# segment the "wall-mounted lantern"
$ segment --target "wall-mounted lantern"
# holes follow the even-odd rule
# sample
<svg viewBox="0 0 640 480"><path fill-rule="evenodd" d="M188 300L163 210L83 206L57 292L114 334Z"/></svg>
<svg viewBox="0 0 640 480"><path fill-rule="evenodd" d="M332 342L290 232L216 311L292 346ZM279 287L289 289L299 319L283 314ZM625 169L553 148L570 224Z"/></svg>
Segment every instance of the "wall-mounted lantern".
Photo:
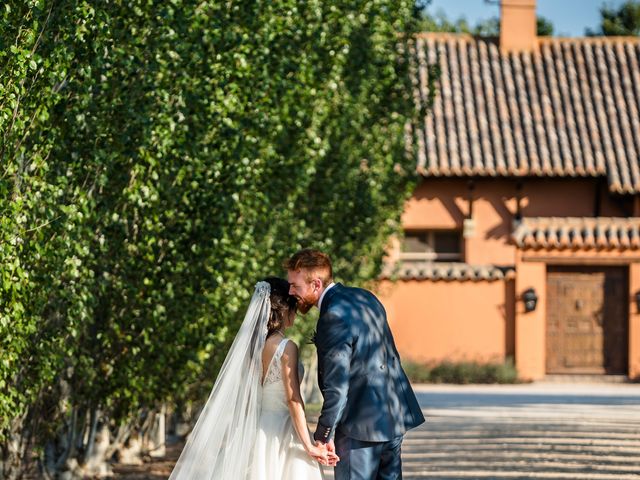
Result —
<svg viewBox="0 0 640 480"><path fill-rule="evenodd" d="M640 291L637 291L635 294L635 298L637 313L640 313Z"/></svg>
<svg viewBox="0 0 640 480"><path fill-rule="evenodd" d="M535 310L537 305L538 297L534 289L533 288L529 288L523 292L522 297L524 304L525 308L525 312L531 312Z"/></svg>

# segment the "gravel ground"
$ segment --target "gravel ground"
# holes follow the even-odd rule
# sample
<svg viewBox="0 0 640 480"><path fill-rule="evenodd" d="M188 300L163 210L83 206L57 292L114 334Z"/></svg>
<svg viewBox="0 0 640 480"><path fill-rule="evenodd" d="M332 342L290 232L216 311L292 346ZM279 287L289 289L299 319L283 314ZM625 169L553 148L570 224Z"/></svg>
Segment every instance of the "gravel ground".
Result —
<svg viewBox="0 0 640 480"><path fill-rule="evenodd" d="M113 467L114 479L123 480L166 480L169 476L173 467L179 456L184 444L182 442L167 446L167 453L165 457L161 458L146 458L141 466L115 464Z"/></svg>

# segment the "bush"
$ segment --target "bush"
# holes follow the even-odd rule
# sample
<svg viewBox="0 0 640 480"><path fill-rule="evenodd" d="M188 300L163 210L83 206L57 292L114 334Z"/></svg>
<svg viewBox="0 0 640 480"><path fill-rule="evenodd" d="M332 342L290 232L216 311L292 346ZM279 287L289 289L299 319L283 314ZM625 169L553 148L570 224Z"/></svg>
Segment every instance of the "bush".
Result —
<svg viewBox="0 0 640 480"><path fill-rule="evenodd" d="M410 361L402 362L404 370L411 382L416 383L431 383L431 370L427 365L414 362Z"/></svg>
<svg viewBox="0 0 640 480"><path fill-rule="evenodd" d="M415 383L439 383L462 384L510 384L519 382L517 372L512 360L508 360L502 363L483 363L472 361L455 362L446 361L436 364L428 364L409 361L403 363L403 367L410 380Z"/></svg>

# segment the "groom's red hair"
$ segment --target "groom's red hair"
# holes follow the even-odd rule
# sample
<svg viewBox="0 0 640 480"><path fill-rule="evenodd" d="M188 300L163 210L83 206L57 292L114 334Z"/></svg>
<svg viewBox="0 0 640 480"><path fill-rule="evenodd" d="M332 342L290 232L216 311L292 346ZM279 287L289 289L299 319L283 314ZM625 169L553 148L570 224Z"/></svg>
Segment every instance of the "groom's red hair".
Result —
<svg viewBox="0 0 640 480"><path fill-rule="evenodd" d="M306 272L307 281L311 281L314 276L318 277L322 281L324 286L328 285L333 279L333 274L331 261L328 255L318 250L307 248L297 252L291 257L284 262L283 267L289 271L296 271L301 270Z"/></svg>

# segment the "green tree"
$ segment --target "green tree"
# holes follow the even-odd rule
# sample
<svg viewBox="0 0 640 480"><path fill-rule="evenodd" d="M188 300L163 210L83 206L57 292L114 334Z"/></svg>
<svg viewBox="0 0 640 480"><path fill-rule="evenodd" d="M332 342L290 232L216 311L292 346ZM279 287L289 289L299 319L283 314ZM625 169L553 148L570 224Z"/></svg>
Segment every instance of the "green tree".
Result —
<svg viewBox="0 0 640 480"><path fill-rule="evenodd" d="M405 126L418 115L412 100L408 60L413 4L406 0L234 2L171 0L92 3L87 0L11 0L0 7L0 132L2 139L0 165L0 261L3 268L0 289L0 437L3 477L18 478L34 452L47 476L66 469L79 476L91 474L87 466L112 455L133 431L144 430L160 405L200 398L208 389L238 327L254 283L264 275L280 272L281 260L302 246L317 246L332 254L340 280L362 284L377 276L388 237L398 228L401 210L414 185L414 157L405 151ZM98 459L93 445L100 430L110 435L111 447Z"/></svg>
<svg viewBox="0 0 640 480"><path fill-rule="evenodd" d="M640 2L637 0L627 0L617 8L611 5L605 4L600 8L601 23L598 29L594 30L587 28L585 33L590 36L636 36L640 35Z"/></svg>
<svg viewBox="0 0 640 480"><path fill-rule="evenodd" d="M537 36L554 36L554 25L550 20L546 18L541 16L537 16L536 22Z"/></svg>
<svg viewBox="0 0 640 480"><path fill-rule="evenodd" d="M65 365L64 358L73 356L73 340L77 335L80 323L87 318L85 306L92 302L85 284L75 281L81 269L77 262L82 247L72 241L83 221L77 212L83 201L79 193L69 189L66 176L57 174L65 163L52 157L56 141L56 125L51 122L53 112L66 96L65 88L73 65L72 48L78 47L85 23L89 20L89 8L61 1L55 9L52 3L32 2L5 2L0 10L0 157L0 264L3 268L0 286L0 424L1 454L0 475L10 479L18 476L28 448L35 443L39 432L46 434L49 428L45 398Z"/></svg>

